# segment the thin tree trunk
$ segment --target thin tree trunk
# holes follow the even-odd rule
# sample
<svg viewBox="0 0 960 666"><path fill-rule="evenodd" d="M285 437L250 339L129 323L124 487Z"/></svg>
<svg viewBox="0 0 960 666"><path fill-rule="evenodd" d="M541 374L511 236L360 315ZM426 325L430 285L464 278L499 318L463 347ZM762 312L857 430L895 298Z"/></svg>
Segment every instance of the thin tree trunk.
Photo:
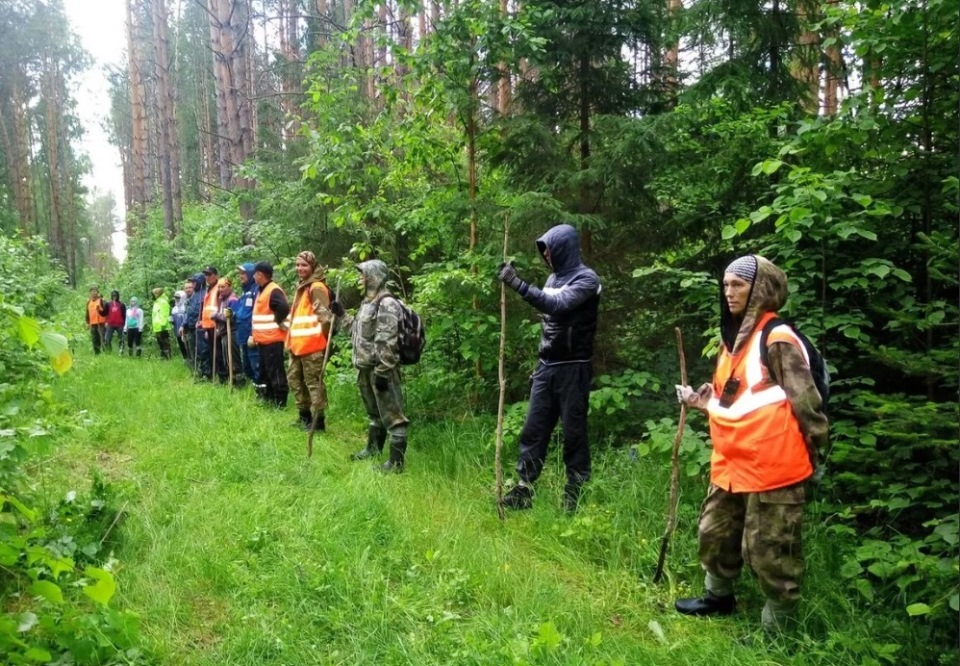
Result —
<svg viewBox="0 0 960 666"><path fill-rule="evenodd" d="M836 116L839 106L839 87L842 71L842 60L840 38L840 34L837 29L831 28L826 35L834 41L826 48L827 64L824 92L824 114L829 117ZM827 0L828 5L835 7L839 4L839 0Z"/></svg>
<svg viewBox="0 0 960 666"><path fill-rule="evenodd" d="M131 205L127 217L127 235L131 237L136 233L136 221L144 212L149 197L148 186L149 172L149 144L147 118L146 86L143 75L143 63L141 42L137 33L137 22L138 0L127 0L128 51L131 104L132 139L131 144L131 178L132 190L130 198Z"/></svg>
<svg viewBox="0 0 960 666"><path fill-rule="evenodd" d="M791 67L793 77L802 83L804 87L801 100L801 106L808 114L815 115L819 112L819 46L820 40L819 36L810 26L816 19L816 7L812 0L800 0L797 9L797 18L800 25L801 32L799 36L797 48L792 60Z"/></svg>
<svg viewBox="0 0 960 666"><path fill-rule="evenodd" d="M590 141L591 117L590 100L587 90L587 78L589 74L589 59L587 55L583 54L580 61L580 77L581 83L579 113L580 143L580 171L585 172L589 166L591 150ZM579 198L579 213L586 214L592 212L593 205L590 200L590 193L588 185L584 182L580 187ZM581 241L584 252L588 254L591 250L591 234L589 228L581 231Z"/></svg>
<svg viewBox="0 0 960 666"><path fill-rule="evenodd" d="M177 236L179 223L182 219L182 208L179 189L179 159L174 157L177 147L177 137L175 119L173 115L173 94L169 72L169 50L167 32L167 14L165 0L151 0L155 59L155 68L159 114L160 141L158 153L163 197L164 227L168 240Z"/></svg>
<svg viewBox="0 0 960 666"><path fill-rule="evenodd" d="M669 44L664 57L665 79L665 92L668 105L672 107L676 100L678 86L679 64L679 43L675 35L676 31L677 16L682 7L681 0L667 0L667 23L670 33L667 40Z"/></svg>
<svg viewBox="0 0 960 666"><path fill-rule="evenodd" d="M49 218L48 237L55 257L66 263L66 250L62 216L61 187L58 120L61 116L56 83L58 64L48 53L44 59L43 85L47 169L49 196Z"/></svg>

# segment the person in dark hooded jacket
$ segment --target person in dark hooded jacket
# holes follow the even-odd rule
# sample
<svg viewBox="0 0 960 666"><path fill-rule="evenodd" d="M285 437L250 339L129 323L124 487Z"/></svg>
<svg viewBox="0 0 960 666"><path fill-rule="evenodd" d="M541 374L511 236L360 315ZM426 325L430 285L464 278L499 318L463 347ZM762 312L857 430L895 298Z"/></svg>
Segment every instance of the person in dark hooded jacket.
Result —
<svg viewBox="0 0 960 666"><path fill-rule="evenodd" d="M234 312L237 342L242 354L242 366L244 375L250 379L255 385L259 384L259 353L257 347L252 340L252 318L254 305L259 292L259 287L253 277L254 269L254 263L245 263L237 267L238 277L242 291Z"/></svg>
<svg viewBox="0 0 960 666"><path fill-rule="evenodd" d="M517 468L519 483L504 497L504 506L514 509L527 509L532 506L533 485L543 470L549 439L559 418L562 424L564 440L563 457L567 474L563 500L565 509L570 512L576 510L582 486L591 476L590 453L587 432L587 417L592 368L593 343L596 331L601 288L598 275L581 261L578 232L571 226L563 224L550 228L536 243L539 253L553 271L542 289L521 280L512 264L503 264L500 270L500 279L543 315L538 364L533 375L528 413L520 436L520 453Z"/></svg>
<svg viewBox="0 0 960 666"><path fill-rule="evenodd" d="M732 613L735 609L734 586L745 561L752 568L767 599L760 618L764 629L775 632L792 620L800 595L800 582L804 569L801 540L806 481L812 476L817 460L816 451L828 441L828 423L810 368L806 348L789 325L773 323L767 338L767 363L763 362L760 347L762 331L785 303L788 292L786 274L765 258L749 254L732 262L724 272L721 300L721 346L712 383L705 383L696 392L690 386L676 386L679 400L708 413L713 450L711 458L711 483L699 517L699 557L705 573L705 596L678 600L675 608L682 614L700 616Z"/></svg>
<svg viewBox="0 0 960 666"><path fill-rule="evenodd" d="M199 372L199 357L197 325L200 319L206 286L205 278L202 273L198 273L185 283L185 290L187 298L183 328L183 335L189 349L190 356L188 363L195 374Z"/></svg>

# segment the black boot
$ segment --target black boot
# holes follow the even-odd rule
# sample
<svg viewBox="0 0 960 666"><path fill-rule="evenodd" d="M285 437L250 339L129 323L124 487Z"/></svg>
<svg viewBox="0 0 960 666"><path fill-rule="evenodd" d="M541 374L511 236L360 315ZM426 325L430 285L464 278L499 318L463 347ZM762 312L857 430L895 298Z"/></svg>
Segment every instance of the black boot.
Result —
<svg viewBox="0 0 960 666"><path fill-rule="evenodd" d="M568 481L563 492L563 508L566 513L571 514L576 512L581 494L582 488L582 483L575 481Z"/></svg>
<svg viewBox="0 0 960 666"><path fill-rule="evenodd" d="M300 428L305 431L309 431L312 421L312 415L310 409L298 409L298 420L290 424L291 426Z"/></svg>
<svg viewBox="0 0 960 666"><path fill-rule="evenodd" d="M323 411L319 411L316 416L315 422L313 424L314 431L325 432L325 415Z"/></svg>
<svg viewBox="0 0 960 666"><path fill-rule="evenodd" d="M379 457L383 448L387 434L385 429L375 426L369 426L368 431L368 437L366 447L360 451L351 455L351 461L358 461L373 457Z"/></svg>
<svg viewBox="0 0 960 666"><path fill-rule="evenodd" d="M708 590L703 597L697 598L690 598L680 599L675 602L675 607L678 612L685 615L698 616L721 615L729 615L734 612L736 605L734 595L720 596L715 595Z"/></svg>
<svg viewBox="0 0 960 666"><path fill-rule="evenodd" d="M390 458L379 469L385 473L400 473L404 472L405 453L407 445L406 436L392 436L390 444Z"/></svg>
<svg viewBox="0 0 960 666"><path fill-rule="evenodd" d="M532 508L533 493L533 489L527 485L519 484L511 489L503 498L503 507L515 510L527 510Z"/></svg>

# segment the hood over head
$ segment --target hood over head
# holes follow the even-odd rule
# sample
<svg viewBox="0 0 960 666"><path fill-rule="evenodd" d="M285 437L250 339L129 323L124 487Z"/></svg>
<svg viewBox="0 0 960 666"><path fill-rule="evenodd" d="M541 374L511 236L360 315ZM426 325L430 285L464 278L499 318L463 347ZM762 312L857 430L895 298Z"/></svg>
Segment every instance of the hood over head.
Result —
<svg viewBox="0 0 960 666"><path fill-rule="evenodd" d="M581 258L578 231L569 224L561 224L551 228L540 237L536 242L538 250L545 260L545 251L549 248L551 257L550 264L555 274L560 275L568 273L578 268L582 263Z"/></svg>
<svg viewBox="0 0 960 666"><path fill-rule="evenodd" d="M365 279L365 287L367 294L376 294L385 286L389 273L387 265L383 261L376 259L361 262L356 268L362 273Z"/></svg>
<svg viewBox="0 0 960 666"><path fill-rule="evenodd" d="M197 273L191 278L194 284L195 293L199 292L206 287L206 281L205 277L203 273Z"/></svg>
<svg viewBox="0 0 960 666"><path fill-rule="evenodd" d="M732 354L738 351L751 335L760 317L766 312L777 312L784 304L788 295L786 274L772 262L758 255L747 255L737 259L728 266L725 272L731 272L751 283L750 294L742 317L735 317L730 310L723 293L722 278L720 291L721 333L723 343Z"/></svg>
<svg viewBox="0 0 960 666"><path fill-rule="evenodd" d="M254 268L254 264L251 262L247 262L237 266L237 269L243 271L246 275L248 282L247 281L248 286L256 284L253 278Z"/></svg>
<svg viewBox="0 0 960 666"><path fill-rule="evenodd" d="M138 305L138 301L137 297L133 296L131 296L129 302L131 307L135 307Z"/></svg>

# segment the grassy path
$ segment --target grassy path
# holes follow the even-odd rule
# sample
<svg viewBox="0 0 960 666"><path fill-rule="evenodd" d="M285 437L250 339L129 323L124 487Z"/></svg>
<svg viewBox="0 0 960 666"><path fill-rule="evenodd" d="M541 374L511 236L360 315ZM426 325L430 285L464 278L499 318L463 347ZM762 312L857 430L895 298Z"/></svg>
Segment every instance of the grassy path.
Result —
<svg viewBox="0 0 960 666"><path fill-rule="evenodd" d="M333 386L327 434L316 439L314 459L305 459L305 435L288 426L295 412L276 413L257 406L249 389L233 394L224 388L194 384L180 363L82 355L56 390L60 401L86 411L89 425L64 438L57 463L45 466L42 483L53 489L81 483L96 469L117 487L128 516L120 528L118 603L140 615L146 646L164 665L450 664L754 664L857 663L810 648L810 638L775 648L754 642L760 602L747 594L740 617L715 621L697 621L675 615L670 608L678 586L649 587L666 497L667 470L613 456L600 463L584 509L572 520L559 512L559 470L548 469L534 510L499 524L492 504L489 427L475 422L424 425L413 421L407 474L385 477L366 464L351 464L347 456L363 444L364 428L355 389L345 377ZM670 558L671 580L698 580L694 537L695 511L685 509ZM830 560L813 543L813 559ZM701 492L695 479L687 493Z"/></svg>

